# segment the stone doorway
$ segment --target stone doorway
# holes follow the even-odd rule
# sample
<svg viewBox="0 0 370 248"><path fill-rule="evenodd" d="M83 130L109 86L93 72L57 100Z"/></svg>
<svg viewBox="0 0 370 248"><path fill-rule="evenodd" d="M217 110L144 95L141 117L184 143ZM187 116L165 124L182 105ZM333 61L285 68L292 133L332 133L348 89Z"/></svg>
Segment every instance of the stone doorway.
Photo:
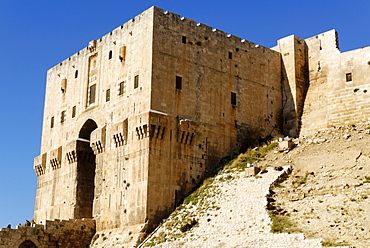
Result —
<svg viewBox="0 0 370 248"><path fill-rule="evenodd" d="M90 146L90 137L92 132L98 127L95 121L88 119L82 127L79 133L79 137L77 141L77 165L76 206L75 211L74 218L78 219L85 218L92 218L93 206L95 183L95 172L96 164L94 152Z"/></svg>

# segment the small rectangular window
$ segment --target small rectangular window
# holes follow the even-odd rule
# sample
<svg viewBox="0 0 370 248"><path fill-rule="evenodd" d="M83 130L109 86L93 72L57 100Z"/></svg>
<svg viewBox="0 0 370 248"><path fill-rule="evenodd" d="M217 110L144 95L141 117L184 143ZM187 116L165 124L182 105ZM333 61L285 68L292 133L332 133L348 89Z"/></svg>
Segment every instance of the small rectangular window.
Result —
<svg viewBox="0 0 370 248"><path fill-rule="evenodd" d="M110 101L110 89L107 89L106 92L106 102Z"/></svg>
<svg viewBox="0 0 370 248"><path fill-rule="evenodd" d="M352 73L347 73L346 76L346 82L348 82L352 81Z"/></svg>
<svg viewBox="0 0 370 248"><path fill-rule="evenodd" d="M55 127L54 126L54 117L55 116L51 117L51 128Z"/></svg>
<svg viewBox="0 0 370 248"><path fill-rule="evenodd" d="M232 52L229 52L229 59L232 59Z"/></svg>
<svg viewBox="0 0 370 248"><path fill-rule="evenodd" d="M176 89L177 89L181 90L182 88L182 77L178 76L176 76Z"/></svg>
<svg viewBox="0 0 370 248"><path fill-rule="evenodd" d="M66 112L67 111L62 111L61 114L61 123L64 123L65 122Z"/></svg>
<svg viewBox="0 0 370 248"><path fill-rule="evenodd" d="M117 95L121 96L119 95L124 95L126 90L126 86L125 81L122 81L119 85L119 94Z"/></svg>
<svg viewBox="0 0 370 248"><path fill-rule="evenodd" d="M236 93L235 92L231 92L231 103L232 105L236 105Z"/></svg>
<svg viewBox="0 0 370 248"><path fill-rule="evenodd" d="M134 79L134 89L138 88L139 84L139 75L136 75Z"/></svg>
<svg viewBox="0 0 370 248"><path fill-rule="evenodd" d="M185 44L187 43L187 39L186 36L182 36L182 43Z"/></svg>
<svg viewBox="0 0 370 248"><path fill-rule="evenodd" d="M76 115L76 106L73 106L72 111L72 117L73 119Z"/></svg>
<svg viewBox="0 0 370 248"><path fill-rule="evenodd" d="M109 60L112 59L112 50L110 50L108 58Z"/></svg>
<svg viewBox="0 0 370 248"><path fill-rule="evenodd" d="M89 105L95 103L96 86L96 85L95 83L93 86L92 84L89 88L89 102L88 100Z"/></svg>

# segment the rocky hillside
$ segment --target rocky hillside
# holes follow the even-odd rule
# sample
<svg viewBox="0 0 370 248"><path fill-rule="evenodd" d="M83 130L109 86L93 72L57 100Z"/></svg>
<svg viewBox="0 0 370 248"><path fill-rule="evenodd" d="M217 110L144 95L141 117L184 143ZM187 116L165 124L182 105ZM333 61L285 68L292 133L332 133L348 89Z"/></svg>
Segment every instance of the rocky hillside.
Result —
<svg viewBox="0 0 370 248"><path fill-rule="evenodd" d="M276 148L268 152L273 146L252 150L227 165L216 177L206 180L203 186L186 199L182 205L150 236L143 246L166 247L308 247L336 246L370 247L370 146L370 130L366 126L356 127L351 126L324 130L310 136L294 140L295 149L282 151ZM258 159L258 167L262 169L257 175L251 176L256 168L246 168L248 164Z"/></svg>
<svg viewBox="0 0 370 248"><path fill-rule="evenodd" d="M325 239L323 245L343 245L347 244L353 247L370 247L370 130L367 126L357 127L351 126L331 129L318 132L310 137L303 137L296 141L298 147L287 153L271 155L267 160L274 165L291 164L294 169L289 179L273 189L274 204L280 212L284 211L297 226L301 230L309 237Z"/></svg>

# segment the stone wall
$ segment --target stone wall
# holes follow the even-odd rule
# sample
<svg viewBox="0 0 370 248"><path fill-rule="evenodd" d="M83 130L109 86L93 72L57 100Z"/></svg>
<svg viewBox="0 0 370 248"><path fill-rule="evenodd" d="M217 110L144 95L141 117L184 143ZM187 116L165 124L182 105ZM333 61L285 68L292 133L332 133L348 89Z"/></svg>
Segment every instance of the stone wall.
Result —
<svg viewBox="0 0 370 248"><path fill-rule="evenodd" d="M164 114L151 115L150 126L161 130L165 127L164 136L150 138L148 197L148 212L149 226L153 227L174 208L176 204L204 179L208 171L223 157L237 153L261 138L280 133L281 129L282 102L281 85L281 62L279 53L269 49L186 18L182 18L176 14L156 9L154 16L153 59L153 67L151 108Z"/></svg>
<svg viewBox="0 0 370 248"><path fill-rule="evenodd" d="M302 135L309 134L319 129L335 126L368 123L370 119L368 106L370 102L368 91L370 84L366 79L369 78L370 54L370 48L362 48L341 53L339 49L338 36L336 30L331 30L305 40L307 44L309 52L309 74L310 84L304 106L304 113L302 119L303 126Z"/></svg>
<svg viewBox="0 0 370 248"><path fill-rule="evenodd" d="M169 214L179 201L201 182L208 172L221 158L241 151L261 138L280 133L282 126L281 60L278 52L203 25L158 8L153 7L98 40L91 41L88 46L49 70L47 80L42 140L40 157L35 158L34 168L38 176L35 216L37 224L48 219L95 218L98 231L135 227L146 223L148 230L153 229L162 218Z"/></svg>
<svg viewBox="0 0 370 248"><path fill-rule="evenodd" d="M303 111L306 94L309 86L308 67L308 48L304 40L294 35L292 35L278 40L278 46L271 48L281 53L282 61L282 80L281 80L283 104L282 108L283 114L282 118L283 126L283 133L292 137L296 137L299 135L301 127L301 118Z"/></svg>
<svg viewBox="0 0 370 248"><path fill-rule="evenodd" d="M99 39L89 42L88 46L49 70L47 76L41 155L35 159L35 169L38 175L38 186L36 199L35 218L37 223L50 219L59 219L93 217L97 220L97 229L117 228L123 225L145 221L146 169L148 140L137 137L141 130L141 136L147 137L146 131L140 128L148 124L148 112L150 108L150 98L152 34L153 16L152 10L148 10Z"/></svg>
<svg viewBox="0 0 370 248"><path fill-rule="evenodd" d="M60 220L48 221L44 224L33 224L33 226L19 226L15 229L7 228L2 228L0 231L0 247L5 248L35 248L64 247L68 248L83 247L88 247L95 232L95 221L90 219L86 219L84 220Z"/></svg>

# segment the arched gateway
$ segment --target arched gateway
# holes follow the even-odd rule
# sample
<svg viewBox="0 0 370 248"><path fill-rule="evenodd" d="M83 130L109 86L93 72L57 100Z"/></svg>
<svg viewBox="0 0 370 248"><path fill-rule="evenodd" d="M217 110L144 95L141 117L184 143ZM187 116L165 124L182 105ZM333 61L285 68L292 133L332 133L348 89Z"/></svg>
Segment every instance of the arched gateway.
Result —
<svg viewBox="0 0 370 248"><path fill-rule="evenodd" d="M78 219L83 218L92 218L93 202L94 197L95 179L95 168L96 166L94 153L90 146L90 137L92 132L98 127L95 121L88 119L85 123L80 130L79 135L77 142L77 167L76 190L76 206L75 210L74 217Z"/></svg>

